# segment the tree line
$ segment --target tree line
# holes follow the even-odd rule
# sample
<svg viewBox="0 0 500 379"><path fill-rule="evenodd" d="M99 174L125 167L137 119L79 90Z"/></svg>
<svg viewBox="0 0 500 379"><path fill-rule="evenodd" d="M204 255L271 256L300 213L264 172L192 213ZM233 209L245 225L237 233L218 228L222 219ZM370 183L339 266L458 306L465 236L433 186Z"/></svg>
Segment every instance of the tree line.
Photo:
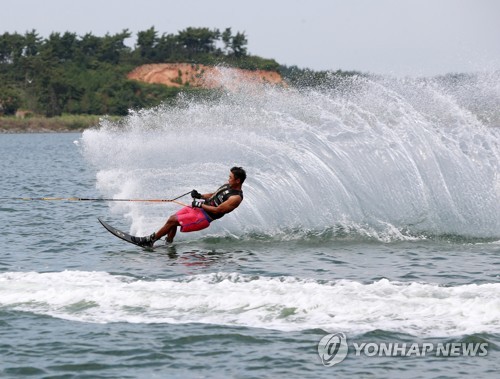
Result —
<svg viewBox="0 0 500 379"><path fill-rule="evenodd" d="M275 60L249 55L247 49L247 36L241 32L233 33L231 29L187 28L175 34L159 34L155 27L137 33L134 47L129 47L126 41L133 37L128 28L119 33L96 36L91 33L80 36L71 32L54 32L44 39L34 30L22 34L6 32L0 36L0 114L14 114L20 107L49 117L65 114L126 115L130 109L150 107L172 98L180 91L195 91L189 88L176 88L128 80L125 75L138 65L153 63L183 62L212 65L221 64L247 69L282 70L285 74L290 73L291 80L299 82L298 77L305 73L307 77L322 77L307 71L279 65Z"/></svg>

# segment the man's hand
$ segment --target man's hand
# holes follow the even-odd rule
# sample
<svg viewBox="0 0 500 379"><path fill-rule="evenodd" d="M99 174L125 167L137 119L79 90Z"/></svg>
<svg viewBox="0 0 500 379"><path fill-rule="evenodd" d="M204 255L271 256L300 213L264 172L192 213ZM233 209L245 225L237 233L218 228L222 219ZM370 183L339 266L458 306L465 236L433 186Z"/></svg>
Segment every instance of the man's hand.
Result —
<svg viewBox="0 0 500 379"><path fill-rule="evenodd" d="M194 199L192 203L192 207L195 208L201 208L204 203L204 200Z"/></svg>
<svg viewBox="0 0 500 379"><path fill-rule="evenodd" d="M201 199L202 197L202 196L197 190L193 189L191 192L191 197L194 199Z"/></svg>

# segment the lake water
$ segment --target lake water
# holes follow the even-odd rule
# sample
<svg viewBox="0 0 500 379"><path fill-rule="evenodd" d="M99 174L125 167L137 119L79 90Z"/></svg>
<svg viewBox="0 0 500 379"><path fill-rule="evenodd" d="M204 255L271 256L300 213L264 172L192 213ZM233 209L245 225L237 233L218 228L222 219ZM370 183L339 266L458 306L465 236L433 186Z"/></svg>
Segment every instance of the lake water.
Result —
<svg viewBox="0 0 500 379"><path fill-rule="evenodd" d="M447 86L435 81L354 78L331 89L299 91L250 85L229 88L216 100L205 101L180 98L177 106L135 111L118 126L106 120L81 134L0 134L1 169L0 194L1 245L0 250L0 377L83 378L315 377L406 378L496 377L500 369L500 175L500 133L497 111L500 97L498 76L476 77L458 86ZM115 226L138 235L150 234L180 207L174 204L17 200L21 197L172 198L193 189L209 193L225 182L230 166L242 165L249 175L244 185L245 200L238 209L199 233L177 234L174 245L145 252L110 235L96 220L101 216ZM342 335L348 348L347 358L333 366L324 366L317 344L328 334ZM453 357L438 353L437 348L460 344ZM380 353L381 346L400 346L396 354ZM475 354L463 352L462 345L477 349ZM419 352L408 350L417 343Z"/></svg>

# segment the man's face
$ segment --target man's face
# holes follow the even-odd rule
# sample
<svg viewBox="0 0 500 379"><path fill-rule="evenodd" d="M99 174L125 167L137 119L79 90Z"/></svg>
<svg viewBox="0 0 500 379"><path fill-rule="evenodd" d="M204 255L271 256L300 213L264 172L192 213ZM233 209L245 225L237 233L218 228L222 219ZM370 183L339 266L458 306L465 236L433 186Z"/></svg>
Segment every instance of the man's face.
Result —
<svg viewBox="0 0 500 379"><path fill-rule="evenodd" d="M228 182L228 184L232 187L237 184L239 180L237 179L235 179L234 174L231 172L230 171Z"/></svg>

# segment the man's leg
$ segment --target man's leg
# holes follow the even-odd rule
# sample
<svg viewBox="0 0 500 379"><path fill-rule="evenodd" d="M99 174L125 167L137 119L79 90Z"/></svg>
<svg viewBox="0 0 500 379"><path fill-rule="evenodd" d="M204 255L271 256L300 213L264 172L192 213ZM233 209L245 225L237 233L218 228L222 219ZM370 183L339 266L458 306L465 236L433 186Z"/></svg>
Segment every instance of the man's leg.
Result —
<svg viewBox="0 0 500 379"><path fill-rule="evenodd" d="M176 214L175 214L171 216L170 216L166 223L156 232L155 237L157 239L159 239L164 236L167 235L167 242L173 242L173 237L174 239L177 229L177 227L180 226Z"/></svg>
<svg viewBox="0 0 500 379"><path fill-rule="evenodd" d="M168 243L172 243L177 231L177 227L172 227L174 228L171 228L167 236L166 240Z"/></svg>

